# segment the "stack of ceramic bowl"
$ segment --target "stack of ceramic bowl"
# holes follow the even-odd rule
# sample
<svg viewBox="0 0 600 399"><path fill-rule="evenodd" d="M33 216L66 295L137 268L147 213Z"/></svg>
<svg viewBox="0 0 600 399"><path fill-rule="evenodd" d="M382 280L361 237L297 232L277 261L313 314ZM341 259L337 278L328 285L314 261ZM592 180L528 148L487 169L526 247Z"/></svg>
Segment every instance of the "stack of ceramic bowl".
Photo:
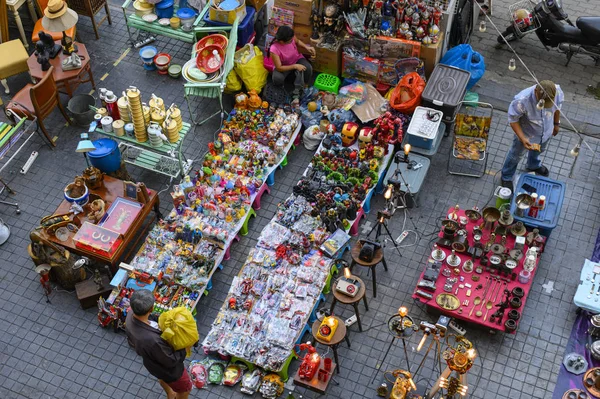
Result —
<svg viewBox="0 0 600 399"><path fill-rule="evenodd" d="M140 91L136 88L131 88L127 90L127 95L129 104L129 108L134 126L134 133L137 141L141 142L145 142L148 140L148 136L145 127L144 119L141 100L141 95Z"/></svg>
<svg viewBox="0 0 600 399"><path fill-rule="evenodd" d="M150 114L151 108L144 103L142 103L142 107L143 111L145 125L148 126L149 126L150 121L151 123Z"/></svg>
<svg viewBox="0 0 600 399"><path fill-rule="evenodd" d="M144 15L150 14L154 12L154 5L142 0L135 0L133 6L135 10L135 14L142 19Z"/></svg>
<svg viewBox="0 0 600 399"><path fill-rule="evenodd" d="M122 120L126 123L127 123L131 122L131 118L129 112L128 105L128 101L126 96L125 94L117 100L118 111L119 109L119 114Z"/></svg>
<svg viewBox="0 0 600 399"><path fill-rule="evenodd" d="M156 96L157 95L152 94L152 98L150 99L149 104L150 108L157 108L163 111L165 111L165 107L163 99Z"/></svg>
<svg viewBox="0 0 600 399"><path fill-rule="evenodd" d="M166 117L166 113L165 111L158 108L152 108L151 113L151 122L157 122L160 126L163 123Z"/></svg>
<svg viewBox="0 0 600 399"><path fill-rule="evenodd" d="M172 118L168 118L163 125L163 127L166 133L166 136L169 141L169 142L174 143L178 142L180 137L179 135L179 131L176 120Z"/></svg>
<svg viewBox="0 0 600 399"><path fill-rule="evenodd" d="M177 132L181 131L182 127L182 118L181 111L174 103L169 109L168 114L170 118L175 120L177 124Z"/></svg>

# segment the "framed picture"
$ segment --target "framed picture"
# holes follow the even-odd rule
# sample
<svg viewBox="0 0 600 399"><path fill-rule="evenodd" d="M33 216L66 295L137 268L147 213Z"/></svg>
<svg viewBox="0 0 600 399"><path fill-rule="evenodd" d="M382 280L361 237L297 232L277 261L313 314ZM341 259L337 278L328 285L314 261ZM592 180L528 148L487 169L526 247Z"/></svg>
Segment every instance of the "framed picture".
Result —
<svg viewBox="0 0 600 399"><path fill-rule="evenodd" d="M129 181L125 181L123 182L124 188L124 197L137 201L138 196L137 193L137 188L138 188L136 183Z"/></svg>

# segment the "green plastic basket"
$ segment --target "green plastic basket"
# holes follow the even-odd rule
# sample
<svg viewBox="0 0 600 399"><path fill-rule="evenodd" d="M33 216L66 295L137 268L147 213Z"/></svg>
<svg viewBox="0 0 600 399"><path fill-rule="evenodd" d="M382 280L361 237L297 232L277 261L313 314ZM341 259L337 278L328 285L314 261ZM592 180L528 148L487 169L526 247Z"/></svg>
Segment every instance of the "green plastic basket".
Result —
<svg viewBox="0 0 600 399"><path fill-rule="evenodd" d="M326 91L331 92L337 94L340 86L341 82L339 78L333 75L322 73L317 76L314 85L317 89Z"/></svg>

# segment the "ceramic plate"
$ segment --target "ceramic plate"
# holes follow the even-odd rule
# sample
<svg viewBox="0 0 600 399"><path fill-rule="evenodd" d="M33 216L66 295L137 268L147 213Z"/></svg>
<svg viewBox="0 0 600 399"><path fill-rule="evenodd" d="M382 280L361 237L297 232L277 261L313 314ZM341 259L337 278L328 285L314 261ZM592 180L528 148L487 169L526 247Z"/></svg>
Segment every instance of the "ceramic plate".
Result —
<svg viewBox="0 0 600 399"><path fill-rule="evenodd" d="M152 14L147 14L142 17L142 19L146 22L151 23L157 20L158 16L155 14L150 13Z"/></svg>
<svg viewBox="0 0 600 399"><path fill-rule="evenodd" d="M158 20L159 25L164 26L168 26L170 25L170 21L169 18L162 18Z"/></svg>

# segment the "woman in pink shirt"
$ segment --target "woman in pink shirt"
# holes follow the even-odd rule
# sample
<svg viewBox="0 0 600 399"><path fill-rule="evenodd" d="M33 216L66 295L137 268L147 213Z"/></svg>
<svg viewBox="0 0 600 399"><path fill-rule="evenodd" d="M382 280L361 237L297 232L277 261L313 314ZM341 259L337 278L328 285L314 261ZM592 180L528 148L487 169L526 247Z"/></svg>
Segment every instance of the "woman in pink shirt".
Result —
<svg viewBox="0 0 600 399"><path fill-rule="evenodd" d="M295 89L293 93L293 98L298 98L305 87L308 87L312 74L312 66L304 56L298 51L298 47L302 48L309 52L313 58L315 55L315 49L311 46L306 45L295 37L294 30L288 26L281 26L277 31L276 35L268 51L264 62L266 69L272 72L272 77L274 85L283 86L286 78L291 72L295 72Z"/></svg>

